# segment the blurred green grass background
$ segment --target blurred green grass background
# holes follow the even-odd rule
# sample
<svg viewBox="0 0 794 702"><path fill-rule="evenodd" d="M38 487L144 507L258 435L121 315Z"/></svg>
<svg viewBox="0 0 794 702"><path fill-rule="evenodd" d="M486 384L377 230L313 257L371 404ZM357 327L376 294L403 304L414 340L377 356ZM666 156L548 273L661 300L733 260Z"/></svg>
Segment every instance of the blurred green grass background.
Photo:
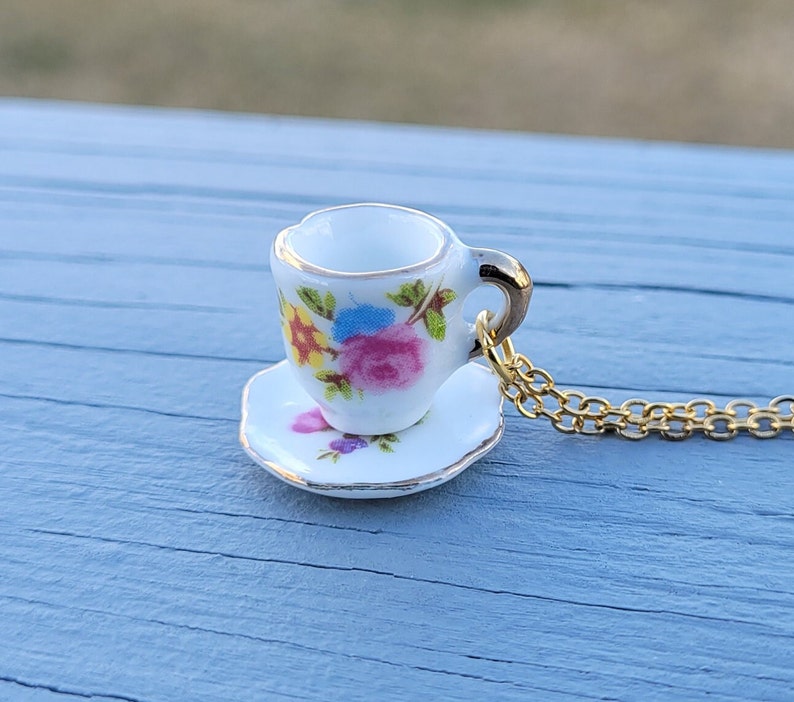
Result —
<svg viewBox="0 0 794 702"><path fill-rule="evenodd" d="M773 146L794 147L794 0L40 0L0 0L0 94L5 95L411 122L536 131Z"/></svg>

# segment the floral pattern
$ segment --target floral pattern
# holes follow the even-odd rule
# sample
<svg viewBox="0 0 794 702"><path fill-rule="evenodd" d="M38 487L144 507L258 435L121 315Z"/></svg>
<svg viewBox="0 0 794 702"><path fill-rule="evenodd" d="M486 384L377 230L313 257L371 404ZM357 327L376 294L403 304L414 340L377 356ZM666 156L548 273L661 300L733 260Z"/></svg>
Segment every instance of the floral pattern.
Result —
<svg viewBox="0 0 794 702"><path fill-rule="evenodd" d="M285 338L297 365L316 369L315 378L325 386L324 395L329 402L339 398L348 401L364 397L365 393L378 394L410 388L418 381L425 367L430 343L443 341L446 336L447 324L443 309L458 297L451 288L428 286L423 280L402 283L394 292L386 293L383 306L356 303L338 310L334 294L301 285L296 291L300 304L289 302L283 292L279 290L279 306ZM361 447L352 443L341 443L331 450L342 456Z"/></svg>
<svg viewBox="0 0 794 702"><path fill-rule="evenodd" d="M295 361L299 366L308 365L314 368L320 368L324 362L323 353L333 353L329 347L327 338L314 324L307 310L282 300L281 308L284 334L292 350Z"/></svg>
<svg viewBox="0 0 794 702"><path fill-rule="evenodd" d="M336 435L325 447L318 450L317 460L328 459L335 463L343 456L364 448L375 446L383 453L394 453L393 444L399 443L399 436L393 433L380 435L362 436L345 433L340 435L331 427L323 417L318 406L296 416L293 420L291 426L292 431L303 434L331 431Z"/></svg>

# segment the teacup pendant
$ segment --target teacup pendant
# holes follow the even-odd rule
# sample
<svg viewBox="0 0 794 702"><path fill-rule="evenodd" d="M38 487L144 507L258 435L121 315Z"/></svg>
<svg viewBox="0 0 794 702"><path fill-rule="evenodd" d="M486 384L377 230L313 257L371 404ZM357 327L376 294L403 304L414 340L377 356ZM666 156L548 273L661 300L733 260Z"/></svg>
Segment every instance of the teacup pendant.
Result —
<svg viewBox="0 0 794 702"><path fill-rule="evenodd" d="M353 470L347 479L335 479L336 473L323 471L323 480L294 479L302 451L279 452L280 459L295 465L274 469L277 474L310 489L345 494L368 492L362 485L392 486L379 491L392 495L423 488L449 478L483 453L475 447L494 445L501 434L501 401L492 382L497 421L486 438L479 435L476 446L471 448L466 425L444 429L432 418L436 438L420 423L439 402L439 394L455 377L481 373L467 362L482 354L474 327L462 318L463 301L474 289L486 283L500 288L505 295L506 307L493 325L496 344L514 331L524 318L531 293L532 282L522 264L503 252L466 247L446 224L423 212L390 205L360 204L317 211L277 235L271 255L271 268L277 288L280 319L291 382L278 385L286 400L313 401L304 411L316 413L316 420L338 432L321 457L336 467L345 457L375 442L383 454L393 453L392 441L382 437L408 437L426 444L426 451L418 451L409 474L396 473L384 481L381 469L373 466L371 475ZM254 376L246 390L241 442L256 459L273 469L273 440L291 446L293 436L282 429L256 433L257 442L267 435L265 453L255 449L245 418L266 416L255 390L269 383L275 387L282 371L273 368L270 375ZM428 459L436 468L427 471L421 464L434 441L455 444L454 456ZM467 400L455 389L443 391L465 407ZM303 471L316 475L317 465ZM410 487L400 489L394 486L405 481Z"/></svg>

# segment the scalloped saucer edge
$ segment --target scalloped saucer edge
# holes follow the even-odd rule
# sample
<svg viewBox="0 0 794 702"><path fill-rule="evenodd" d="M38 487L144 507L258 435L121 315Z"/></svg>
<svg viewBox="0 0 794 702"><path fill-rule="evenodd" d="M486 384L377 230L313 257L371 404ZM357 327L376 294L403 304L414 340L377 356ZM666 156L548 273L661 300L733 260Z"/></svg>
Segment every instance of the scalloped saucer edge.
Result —
<svg viewBox="0 0 794 702"><path fill-rule="evenodd" d="M242 416L239 433L240 442L251 458L281 480L305 490L331 496L362 499L395 497L425 490L450 480L492 449L501 438L504 430L502 398L497 388L498 379L488 369L476 363L469 363L457 370L440 388L427 415L417 424L398 433L376 436L357 436L341 433L327 425L316 404L299 385L287 361L281 361L257 373L247 383L242 394Z"/></svg>

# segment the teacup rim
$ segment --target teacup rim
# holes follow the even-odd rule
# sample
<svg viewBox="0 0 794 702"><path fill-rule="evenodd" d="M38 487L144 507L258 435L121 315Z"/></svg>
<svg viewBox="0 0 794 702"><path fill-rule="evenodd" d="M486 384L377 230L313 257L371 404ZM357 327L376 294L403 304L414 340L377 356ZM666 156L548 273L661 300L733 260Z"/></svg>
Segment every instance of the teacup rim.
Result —
<svg viewBox="0 0 794 702"><path fill-rule="evenodd" d="M455 236L453 230L442 220L424 211L406 206L376 202L359 202L331 206L319 209L307 214L297 223L284 228L276 235L273 246L273 251L277 259L301 271L327 277L366 279L391 276L425 270L445 258ZM442 241L431 256L405 266L387 269L379 269L368 271L342 271L321 266L305 259L289 244L289 235L313 218L330 212L366 207L396 210L429 220L437 226L442 235Z"/></svg>

